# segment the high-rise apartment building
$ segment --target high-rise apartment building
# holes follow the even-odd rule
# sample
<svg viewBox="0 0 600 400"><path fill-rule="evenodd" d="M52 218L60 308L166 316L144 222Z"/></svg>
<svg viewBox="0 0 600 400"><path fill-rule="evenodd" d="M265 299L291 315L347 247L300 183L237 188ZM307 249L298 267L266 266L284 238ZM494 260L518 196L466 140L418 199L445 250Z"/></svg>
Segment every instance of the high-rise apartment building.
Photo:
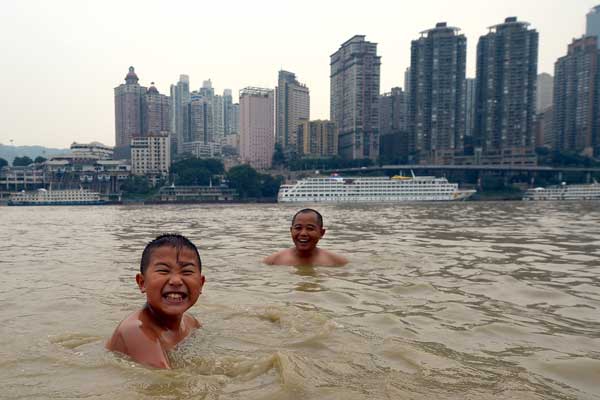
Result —
<svg viewBox="0 0 600 400"><path fill-rule="evenodd" d="M297 146L296 133L298 126L302 120L308 120L310 117L310 104L309 89L304 85L298 82L295 74L290 72L281 70L278 75L278 85L276 89L276 141L281 144L282 148L287 152L291 150L295 151Z"/></svg>
<svg viewBox="0 0 600 400"><path fill-rule="evenodd" d="M248 87L240 91L240 156L241 160L258 169L267 169L271 167L275 141L274 128L274 91L271 89Z"/></svg>
<svg viewBox="0 0 600 400"><path fill-rule="evenodd" d="M168 96L160 94L153 81L142 98L142 128L143 136L147 136L159 134L165 134L169 135L171 130L171 100Z"/></svg>
<svg viewBox="0 0 600 400"><path fill-rule="evenodd" d="M417 157L419 162L450 164L454 163L454 156L462 154L465 129L465 82L466 60L466 37L459 33L459 28L449 27L443 22L437 24L435 28L423 31L419 39L412 41L411 54L409 141L409 150Z"/></svg>
<svg viewBox="0 0 600 400"><path fill-rule="evenodd" d="M199 90L200 95L204 97L209 98L213 97L215 93L213 88L211 79L209 79L204 81L202 86Z"/></svg>
<svg viewBox="0 0 600 400"><path fill-rule="evenodd" d="M476 145L481 147L484 155L495 158L495 162L505 164L535 162L534 146L535 142L536 90L539 36L537 31L529 28L529 23L518 21L516 17L509 17L501 24L490 27L490 31L487 35L480 37L477 48L477 85L476 102L477 112L475 124Z"/></svg>
<svg viewBox="0 0 600 400"><path fill-rule="evenodd" d="M600 48L600 5L599 5L592 8L586 15L586 36L593 36L598 38L597 44Z"/></svg>
<svg viewBox="0 0 600 400"><path fill-rule="evenodd" d="M379 133L378 102L380 83L380 73L381 57L377 55L377 44L366 41L364 35L357 35L342 44L338 51L330 56L330 120L335 123L339 130L339 154L344 158L348 159L377 158L379 153Z"/></svg>
<svg viewBox="0 0 600 400"><path fill-rule="evenodd" d="M224 132L224 98L220 95L214 95L211 100L212 104L213 117L214 131L214 141L218 143L222 143L225 135Z"/></svg>
<svg viewBox="0 0 600 400"><path fill-rule="evenodd" d="M119 156L129 157L129 149L132 138L142 136L143 131L142 122L142 101L147 89L139 84L139 79L133 67L129 67L129 70L125 78L125 83L114 88L115 104L115 153Z"/></svg>
<svg viewBox="0 0 600 400"><path fill-rule="evenodd" d="M136 175L167 176L168 174L171 162L170 153L170 140L168 135L160 134L143 137L136 137L131 140L131 152L132 174Z"/></svg>
<svg viewBox="0 0 600 400"><path fill-rule="evenodd" d="M191 98L189 106L190 132L190 138L185 142L200 142L206 144L215 142L215 136L213 118L213 103L211 98L205 97L198 92L195 91L191 93Z"/></svg>
<svg viewBox="0 0 600 400"><path fill-rule="evenodd" d="M476 79L472 78L467 78L465 82L465 97L464 95L465 103L465 123L464 146L469 148L472 147L472 141L474 130L475 123L476 101Z"/></svg>
<svg viewBox="0 0 600 400"><path fill-rule="evenodd" d="M233 113L232 91L229 89L225 89L223 93L223 123L224 137L234 132L232 129L232 111Z"/></svg>
<svg viewBox="0 0 600 400"><path fill-rule="evenodd" d="M591 156L595 148L597 155L600 151L600 51L597 44L598 40L597 36L588 36L573 41L568 47L568 54L558 59L555 64L553 120L555 138L558 148L562 150L579 152Z"/></svg>
<svg viewBox="0 0 600 400"><path fill-rule="evenodd" d="M206 131L210 137L210 142L221 143L223 140L225 134L224 105L224 101L223 97L219 95L215 95L215 91L212 85L212 81L210 79L204 81L202 86L198 92L194 92L197 98L202 98L206 104L209 104L208 108L209 108L212 115L206 117L205 122L207 124Z"/></svg>
<svg viewBox="0 0 600 400"><path fill-rule="evenodd" d="M401 131L406 132L408 128L408 96L400 87L393 87L389 93L385 93L379 97L379 132L380 136L396 133Z"/></svg>
<svg viewBox="0 0 600 400"><path fill-rule="evenodd" d="M171 140L172 145L171 150L175 153L180 155L183 151L183 143L190 140L189 117L190 90L189 85L189 77L186 75L180 75L179 82L175 85L171 85L170 89L172 110L171 115L171 131L172 133Z"/></svg>
<svg viewBox="0 0 600 400"><path fill-rule="evenodd" d="M536 112L539 113L543 112L547 108L552 106L553 102L553 96L554 80L553 76L547 73L538 74L537 79Z"/></svg>
<svg viewBox="0 0 600 400"><path fill-rule="evenodd" d="M536 141L536 147L544 147L548 149L557 149L557 144L556 137L554 133L553 120L553 107L549 106L541 112L537 114L536 123L536 129L535 133Z"/></svg>
<svg viewBox="0 0 600 400"><path fill-rule="evenodd" d="M409 67L405 69L404 76L404 91L409 97L410 91L410 67Z"/></svg>
<svg viewBox="0 0 600 400"><path fill-rule="evenodd" d="M232 105L231 122L231 133L239 134L240 130L240 107L239 103L235 103Z"/></svg>
<svg viewBox="0 0 600 400"><path fill-rule="evenodd" d="M338 131L335 123L325 120L318 120L314 121L304 120L297 126L297 153L302 156L317 157L331 157L338 154Z"/></svg>
<svg viewBox="0 0 600 400"><path fill-rule="evenodd" d="M400 159L405 160L408 155L408 94L399 87L393 87L389 93L385 93L379 97L379 124L380 142L379 159L386 163L393 163Z"/></svg>

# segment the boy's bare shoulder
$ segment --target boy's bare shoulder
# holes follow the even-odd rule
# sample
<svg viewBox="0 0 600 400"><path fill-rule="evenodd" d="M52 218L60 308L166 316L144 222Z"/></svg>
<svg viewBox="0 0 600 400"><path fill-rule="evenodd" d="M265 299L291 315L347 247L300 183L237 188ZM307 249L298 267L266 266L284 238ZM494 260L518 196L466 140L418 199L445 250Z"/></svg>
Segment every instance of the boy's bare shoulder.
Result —
<svg viewBox="0 0 600 400"><path fill-rule="evenodd" d="M279 265L286 262L287 260L288 262L291 257L292 259L292 249L287 248L289 249L284 249L273 254L272 254L264 259L263 262L268 265Z"/></svg>
<svg viewBox="0 0 600 400"><path fill-rule="evenodd" d="M326 266L345 266L350 261L345 257L343 256L324 249L320 249L319 260L319 264Z"/></svg>
<svg viewBox="0 0 600 400"><path fill-rule="evenodd" d="M201 322L194 317L186 313L185 315L184 313L184 320L186 324L190 329L190 332L188 332L188 335L191 331L202 327L202 326Z"/></svg>
<svg viewBox="0 0 600 400"><path fill-rule="evenodd" d="M150 326L143 321L142 311L137 311L129 316L119 324L111 338L107 343L106 348L111 351L115 351L126 355L141 363L158 368L168 368L169 364L167 358L156 331Z"/></svg>

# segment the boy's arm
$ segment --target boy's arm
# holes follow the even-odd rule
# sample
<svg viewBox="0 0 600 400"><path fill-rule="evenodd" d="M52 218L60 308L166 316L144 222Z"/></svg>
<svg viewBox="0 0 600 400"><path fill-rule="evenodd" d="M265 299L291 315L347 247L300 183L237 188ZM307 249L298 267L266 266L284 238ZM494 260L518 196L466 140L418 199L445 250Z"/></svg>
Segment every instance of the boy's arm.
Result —
<svg viewBox="0 0 600 400"><path fill-rule="evenodd" d="M277 252L265 258L263 262L268 265L294 265L298 262L293 254L292 249L288 248L289 249L284 249Z"/></svg>
<svg viewBox="0 0 600 400"><path fill-rule="evenodd" d="M135 361L144 365L153 367L166 369L170 368L168 359L158 337L153 332L143 328L140 321L124 321L116 330L106 346L108 350L122 353L130 357Z"/></svg>
<svg viewBox="0 0 600 400"><path fill-rule="evenodd" d="M347 258L341 255L325 250L324 253L326 255L327 265L338 266L345 266L349 261Z"/></svg>
<svg viewBox="0 0 600 400"><path fill-rule="evenodd" d="M267 264L268 265L275 265L279 260L281 256L285 251L284 249L283 251L279 251L270 255L269 257L264 258L263 263Z"/></svg>
<svg viewBox="0 0 600 400"><path fill-rule="evenodd" d="M263 263L269 265L273 265L274 261L276 257L276 254L271 254L273 255L268 256L263 259Z"/></svg>

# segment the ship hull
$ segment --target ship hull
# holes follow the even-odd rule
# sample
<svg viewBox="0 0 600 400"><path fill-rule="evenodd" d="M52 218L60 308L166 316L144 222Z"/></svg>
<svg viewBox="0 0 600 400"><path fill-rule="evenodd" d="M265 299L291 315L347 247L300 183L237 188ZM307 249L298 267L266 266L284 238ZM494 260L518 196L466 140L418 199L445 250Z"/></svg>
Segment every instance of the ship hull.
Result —
<svg viewBox="0 0 600 400"><path fill-rule="evenodd" d="M384 177L360 177L352 178L330 177L328 178L309 178L301 180L292 185L282 185L278 195L278 202L285 203L387 203L457 201L466 200L476 192L473 190L459 190L457 184L449 183L445 178L425 177L416 177L412 178L402 177L397 179Z"/></svg>

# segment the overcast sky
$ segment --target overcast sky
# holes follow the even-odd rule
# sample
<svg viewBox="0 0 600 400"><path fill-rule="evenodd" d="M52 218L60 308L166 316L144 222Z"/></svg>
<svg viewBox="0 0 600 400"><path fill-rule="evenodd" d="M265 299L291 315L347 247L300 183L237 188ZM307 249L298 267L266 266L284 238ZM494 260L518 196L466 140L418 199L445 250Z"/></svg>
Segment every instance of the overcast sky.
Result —
<svg viewBox="0 0 600 400"><path fill-rule="evenodd" d="M477 39L491 26L501 22L509 15L530 23L540 34L539 71L552 73L555 60L565 54L568 43L585 32L585 15L599 0L505 0L501 1L463 0L446 1L432 0L405 1L393 0L232 0L228 1L184 0L120 0L3 0L0 15L0 144L41 145L49 147L67 147L73 142L99 141L114 146L114 87L122 83L130 65L134 66L143 86L149 86L154 81L160 93L169 94L169 85L176 82L180 74L189 74L192 89L200 88L203 80L210 78L217 94L228 88L232 89L236 100L239 89L247 86L276 87L278 69L291 70L311 91L311 119L329 117L329 57L345 41L356 34L365 34L367 40L378 43L378 53L382 58L380 91L385 92L394 86L404 86L403 75L410 62L410 41L419 37L419 32L434 27L436 22L446 21L449 25L461 28L468 41L467 76L474 77Z"/></svg>

